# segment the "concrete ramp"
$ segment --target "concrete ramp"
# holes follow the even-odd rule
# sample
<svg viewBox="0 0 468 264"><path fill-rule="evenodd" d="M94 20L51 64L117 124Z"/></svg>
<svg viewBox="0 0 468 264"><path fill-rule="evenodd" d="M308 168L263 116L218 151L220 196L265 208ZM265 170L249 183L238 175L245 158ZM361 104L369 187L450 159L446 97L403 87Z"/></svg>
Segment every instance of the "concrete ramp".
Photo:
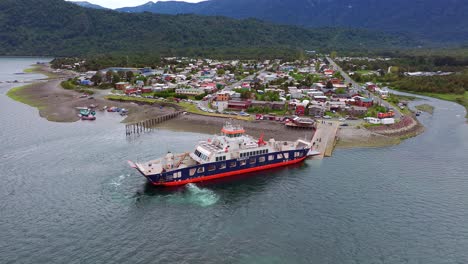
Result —
<svg viewBox="0 0 468 264"><path fill-rule="evenodd" d="M339 126L339 122L327 121L317 121L317 128L313 138L311 142L312 146L312 150L317 151L321 154L313 157L317 159L321 159L324 157L329 157L331 156L335 146L337 133Z"/></svg>

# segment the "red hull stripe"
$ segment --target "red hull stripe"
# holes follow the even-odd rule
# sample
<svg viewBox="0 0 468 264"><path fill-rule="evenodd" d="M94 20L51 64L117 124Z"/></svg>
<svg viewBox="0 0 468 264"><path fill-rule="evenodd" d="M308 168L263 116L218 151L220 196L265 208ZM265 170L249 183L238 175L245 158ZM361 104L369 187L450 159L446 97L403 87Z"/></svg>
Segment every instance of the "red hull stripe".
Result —
<svg viewBox="0 0 468 264"><path fill-rule="evenodd" d="M285 166L292 164L298 163L302 161L307 158L307 156L302 158L294 160L272 164L245 169L229 172L212 175L208 176L195 178L181 181L160 183L153 182L153 185L164 186L174 186L203 181L215 179L225 177L237 175L252 172L278 167Z"/></svg>

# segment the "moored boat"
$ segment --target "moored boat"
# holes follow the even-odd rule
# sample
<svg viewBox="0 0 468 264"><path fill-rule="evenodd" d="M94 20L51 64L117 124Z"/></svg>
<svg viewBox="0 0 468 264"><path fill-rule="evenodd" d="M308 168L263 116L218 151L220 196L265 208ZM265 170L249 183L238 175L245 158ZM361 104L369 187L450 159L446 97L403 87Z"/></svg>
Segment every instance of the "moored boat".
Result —
<svg viewBox="0 0 468 264"><path fill-rule="evenodd" d="M194 151L177 154L167 153L164 157L146 162L138 163L129 162L130 166L136 169L153 185L170 186L180 185L248 173L272 168L281 167L301 162L309 156L318 155L319 153L311 150L311 143L303 140L289 141L276 141L272 138L267 142L263 140L263 136L258 139L252 137L245 134L245 130L241 127L227 123L221 130L221 135L216 135L211 139L199 142L196 146Z"/></svg>

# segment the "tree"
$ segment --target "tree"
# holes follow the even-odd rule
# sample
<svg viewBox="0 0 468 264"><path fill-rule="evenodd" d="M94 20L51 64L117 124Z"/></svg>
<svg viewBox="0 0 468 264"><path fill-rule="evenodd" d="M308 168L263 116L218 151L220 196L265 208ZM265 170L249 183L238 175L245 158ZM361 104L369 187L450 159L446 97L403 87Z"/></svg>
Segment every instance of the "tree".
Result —
<svg viewBox="0 0 468 264"><path fill-rule="evenodd" d="M114 72L112 74L112 84L116 84L116 83L120 82L121 79L120 78L119 74Z"/></svg>
<svg viewBox="0 0 468 264"><path fill-rule="evenodd" d="M336 51L332 51L330 54L330 58L335 59L337 56L337 52Z"/></svg>
<svg viewBox="0 0 468 264"><path fill-rule="evenodd" d="M102 79L102 74L99 72L98 72L93 76L91 77L91 81L93 82L95 86L97 86L101 83L103 78Z"/></svg>
<svg viewBox="0 0 468 264"><path fill-rule="evenodd" d="M126 74L125 71L118 71L118 73L117 73L120 79L125 79L126 78Z"/></svg>
<svg viewBox="0 0 468 264"><path fill-rule="evenodd" d="M224 75L225 74L225 70L223 69L218 69L217 72L218 75Z"/></svg>
<svg viewBox="0 0 468 264"><path fill-rule="evenodd" d="M334 88L333 83L331 81L327 81L326 86L327 89L331 89Z"/></svg>
<svg viewBox="0 0 468 264"><path fill-rule="evenodd" d="M130 81L128 82L132 81L133 77L134 79L134 75L133 71L127 71L126 73L126 77L127 81Z"/></svg>
<svg viewBox="0 0 468 264"><path fill-rule="evenodd" d="M107 82L109 83L113 81L112 80L113 73L110 69L109 71L107 71L105 75L106 81Z"/></svg>
<svg viewBox="0 0 468 264"><path fill-rule="evenodd" d="M343 88L339 88L336 90L336 94L346 94L346 90Z"/></svg>

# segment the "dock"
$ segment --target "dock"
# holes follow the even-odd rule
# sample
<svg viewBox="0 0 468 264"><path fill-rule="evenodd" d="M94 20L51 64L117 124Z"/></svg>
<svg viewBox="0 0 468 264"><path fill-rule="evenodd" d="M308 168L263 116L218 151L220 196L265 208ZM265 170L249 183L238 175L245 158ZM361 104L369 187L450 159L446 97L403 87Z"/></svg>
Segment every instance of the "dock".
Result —
<svg viewBox="0 0 468 264"><path fill-rule="evenodd" d="M163 122L174 118L177 117L183 113L182 111L177 111L179 112L175 112L164 115L159 116L155 118L141 121L136 123L126 124L126 132L125 130L126 136L137 135L141 134L142 133L148 132L153 130L155 126Z"/></svg>
<svg viewBox="0 0 468 264"><path fill-rule="evenodd" d="M339 122L325 121L320 121L316 123L317 128L311 142L313 150L320 152L320 155L314 157L321 159L324 157L329 157L331 156L335 146L337 138L337 133L339 126Z"/></svg>

